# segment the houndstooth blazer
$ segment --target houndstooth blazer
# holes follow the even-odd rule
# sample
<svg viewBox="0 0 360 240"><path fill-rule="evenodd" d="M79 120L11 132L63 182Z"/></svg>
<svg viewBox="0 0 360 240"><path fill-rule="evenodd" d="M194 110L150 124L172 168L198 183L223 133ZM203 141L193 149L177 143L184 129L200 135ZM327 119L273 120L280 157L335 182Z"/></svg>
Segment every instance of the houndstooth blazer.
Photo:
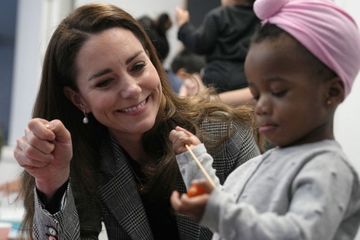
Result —
<svg viewBox="0 0 360 240"><path fill-rule="evenodd" d="M101 171L107 176L103 176L108 180L101 185L98 192L102 205L102 216L109 239L140 240L152 240L153 237L139 193L136 190L136 183L133 174L121 149L113 145L114 146L102 148L102 164ZM64 203L60 212L52 215L42 208L35 191L35 211L33 227L33 231L34 239L80 239L80 229L78 216L74 201L70 183L63 199ZM223 183L227 176L238 166L249 159L259 154L258 148L254 139L252 130L240 124L232 123L236 130L231 138L222 143L216 151L210 153L214 158L214 167L221 183ZM182 240L199 240L211 239L212 233L207 229L200 226L187 217L178 215L177 218L178 232ZM205 121L201 126L211 137L215 139L226 134L227 128L225 124L220 122L211 122ZM177 181L177 188L181 193L186 191L184 183L180 175ZM98 232L93 236L85 239L98 239ZM117 156L115 160L113 156Z"/></svg>

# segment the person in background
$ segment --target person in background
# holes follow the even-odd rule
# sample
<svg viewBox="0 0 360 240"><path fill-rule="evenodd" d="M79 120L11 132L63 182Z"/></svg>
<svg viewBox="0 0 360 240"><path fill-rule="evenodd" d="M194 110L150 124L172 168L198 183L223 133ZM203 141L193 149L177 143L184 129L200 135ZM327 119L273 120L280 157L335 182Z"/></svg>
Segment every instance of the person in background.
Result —
<svg viewBox="0 0 360 240"><path fill-rule="evenodd" d="M203 84L202 79L202 72L205 65L205 59L201 56L193 53L185 48L184 48L174 57L171 63L171 71L175 73L182 81L182 84L179 90L178 96L183 97L193 96L198 94L206 88Z"/></svg>
<svg viewBox="0 0 360 240"><path fill-rule="evenodd" d="M180 174L168 136L173 127L180 124L191 130L206 143L209 150L214 156L214 164L219 178L222 183L233 169L259 153L252 125L253 110L248 108L233 109L223 104L209 101L206 96L189 99L178 98L169 85L165 71L150 40L138 22L126 12L116 6L107 4L86 4L76 9L60 23L52 35L45 55L40 86L33 112L33 118L29 122L24 135L18 138L14 154L16 160L24 169L22 188L26 213L24 217L23 230L34 239L97 239L104 223L109 239L131 239L135 240L154 239L211 239L212 233L185 216L175 214L170 205L170 195L173 189L185 193L186 189Z"/></svg>
<svg viewBox="0 0 360 240"><path fill-rule="evenodd" d="M276 146L272 149L240 166L230 174L222 188L215 175L215 171L211 166L213 159L199 139L188 131L179 127L170 132L170 136L180 169L187 187L191 184L192 179L200 177L200 172L184 145L189 145L214 181L215 188L205 181L196 182L198 188L202 187L204 193L191 198L184 194L180 197L179 192L174 192L171 198L172 207L179 213L189 215L203 226L207 226L215 233L213 239L271 240L330 239L354 239L360 225L360 186L358 174L348 160L339 143L335 140L333 130L334 115L337 108L350 92L354 81L360 69L360 35L356 24L352 17L330 0L256 0L254 9L259 18L263 20L263 25L253 39L245 64L245 70L251 91L256 101L255 113L260 133Z"/></svg>
<svg viewBox="0 0 360 240"><path fill-rule="evenodd" d="M246 88L244 88L223 92L219 93L215 99L223 102L229 105L229 106L238 107L242 105L254 105L255 103L250 90L247 86Z"/></svg>
<svg viewBox="0 0 360 240"><path fill-rule="evenodd" d="M237 107L244 105L252 105L254 102L251 94L249 88L246 88L235 90L220 93L216 93L215 89L205 87L202 80L203 76L203 71L206 64L204 57L200 55L195 54L184 47L177 55L176 55L171 63L171 69L183 82L179 90L178 95L182 97L198 95L200 92L207 91L210 93L211 97L214 101L221 101L230 106Z"/></svg>
<svg viewBox="0 0 360 240"><path fill-rule="evenodd" d="M172 27L172 22L168 14L166 13L162 13L154 20L150 17L146 15L139 18L137 20L143 27L145 31L148 35L154 46L157 51L158 56L161 62L163 63L167 57L169 53L170 49L170 46L167 35L168 30Z"/></svg>
<svg viewBox="0 0 360 240"><path fill-rule="evenodd" d="M162 13L154 20L150 17L146 15L139 18L137 20L143 27L145 31L148 35L157 52L159 58L162 64L164 64L164 62L168 56L170 51L170 44L167 35L168 30L172 27L172 21L167 13ZM172 69L165 69L168 75L168 79L170 83L172 88L176 92L174 93L179 93L179 90L182 84L181 80L175 73L170 70Z"/></svg>
<svg viewBox="0 0 360 240"><path fill-rule="evenodd" d="M222 0L221 5L208 13L200 27L196 28L190 23L190 19L189 12L180 8L176 8L176 17L179 28L178 33L178 39L190 50L197 54L203 54L206 58L206 65L204 69L203 82L208 87L213 87L219 93L232 90L247 88L248 86L243 70L244 61L246 56L250 39L255 30L259 24L259 20L253 12L253 4L254 0ZM251 98L249 93L247 97Z"/></svg>

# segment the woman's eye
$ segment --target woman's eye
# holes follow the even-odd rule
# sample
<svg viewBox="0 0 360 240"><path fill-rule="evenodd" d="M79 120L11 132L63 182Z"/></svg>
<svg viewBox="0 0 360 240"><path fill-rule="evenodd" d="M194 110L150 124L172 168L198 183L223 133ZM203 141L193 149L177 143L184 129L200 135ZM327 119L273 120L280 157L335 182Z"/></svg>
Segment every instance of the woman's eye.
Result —
<svg viewBox="0 0 360 240"><path fill-rule="evenodd" d="M96 83L95 87L99 88L103 88L109 86L111 82L112 79L103 79L105 80L101 80Z"/></svg>
<svg viewBox="0 0 360 240"><path fill-rule="evenodd" d="M131 70L134 72L138 72L142 70L143 68L144 70L145 64L146 63L140 62L142 63L138 63L134 64Z"/></svg>

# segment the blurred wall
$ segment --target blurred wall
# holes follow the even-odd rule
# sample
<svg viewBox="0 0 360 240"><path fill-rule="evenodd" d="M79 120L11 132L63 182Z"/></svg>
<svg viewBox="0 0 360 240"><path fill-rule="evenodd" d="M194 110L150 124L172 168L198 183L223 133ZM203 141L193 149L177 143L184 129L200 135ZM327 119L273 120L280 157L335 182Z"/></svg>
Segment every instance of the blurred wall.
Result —
<svg viewBox="0 0 360 240"><path fill-rule="evenodd" d="M16 138L22 135L25 127L31 115L32 105L33 105L37 89L40 71L41 57L41 18L43 10L42 0L19 0L18 2L17 17L14 69L11 107L9 144L14 145Z"/></svg>
<svg viewBox="0 0 360 240"><path fill-rule="evenodd" d="M3 141L6 142L8 137L8 133L10 117L10 113L11 93L13 78L14 53L15 49L15 29L16 25L17 5L17 0L4 0L1 2L0 15L0 85L1 83L0 92L0 133L3 138Z"/></svg>
<svg viewBox="0 0 360 240"><path fill-rule="evenodd" d="M173 26L168 32L168 38L170 42L170 52L167 58L164 63L165 66L168 67L171 59L175 55L178 50L180 46L177 40L176 36L177 30L175 22L175 8L180 5L181 7L185 5L183 0L158 0L154 1L144 0L104 0L100 2L110 3L115 5L125 10L130 13L133 17L137 18L143 15L148 15L153 18L157 17L160 13L165 12L169 14L173 22ZM75 5L77 6L88 3L94 2L98 2L100 1L86 0L75 0Z"/></svg>
<svg viewBox="0 0 360 240"><path fill-rule="evenodd" d="M345 152L348 156L351 162L355 165L356 169L360 172L360 159L359 161L360 153L360 98L360 74L359 74L353 86L352 91L348 97L339 107L336 114L335 121L334 132L335 130L335 136L342 146ZM353 17L358 24L360 24L360 2L352 0L336 0L335 2L340 6L346 9ZM360 240L360 236L357 238Z"/></svg>
<svg viewBox="0 0 360 240"><path fill-rule="evenodd" d="M355 167L360 175L360 159L359 161L360 153L360 99L360 74L358 74L357 78L353 86L352 91L348 97L341 106L340 105L336 113L335 122L334 126L335 136L342 146L345 152L348 156L350 161ZM360 24L360 2L352 0L334 0L337 4L347 10L354 18L358 25ZM360 232L359 230L355 240L360 240Z"/></svg>
<svg viewBox="0 0 360 240"><path fill-rule="evenodd" d="M18 0L17 13L17 17L15 49L15 57L13 69L12 89L11 93L12 97L11 104L9 139L8 144L12 147L15 143L17 138L21 136L31 116L32 110L39 84L42 62L47 43L54 29L61 19L70 12L73 7L73 0Z"/></svg>

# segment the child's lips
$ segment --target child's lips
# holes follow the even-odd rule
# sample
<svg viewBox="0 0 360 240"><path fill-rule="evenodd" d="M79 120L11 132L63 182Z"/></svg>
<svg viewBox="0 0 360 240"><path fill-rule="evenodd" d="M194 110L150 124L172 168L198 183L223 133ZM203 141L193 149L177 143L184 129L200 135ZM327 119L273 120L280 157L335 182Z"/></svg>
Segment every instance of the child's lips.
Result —
<svg viewBox="0 0 360 240"><path fill-rule="evenodd" d="M259 126L259 133L264 134L268 133L269 132L274 131L277 126L275 124L269 123L265 123L267 124L263 124Z"/></svg>

